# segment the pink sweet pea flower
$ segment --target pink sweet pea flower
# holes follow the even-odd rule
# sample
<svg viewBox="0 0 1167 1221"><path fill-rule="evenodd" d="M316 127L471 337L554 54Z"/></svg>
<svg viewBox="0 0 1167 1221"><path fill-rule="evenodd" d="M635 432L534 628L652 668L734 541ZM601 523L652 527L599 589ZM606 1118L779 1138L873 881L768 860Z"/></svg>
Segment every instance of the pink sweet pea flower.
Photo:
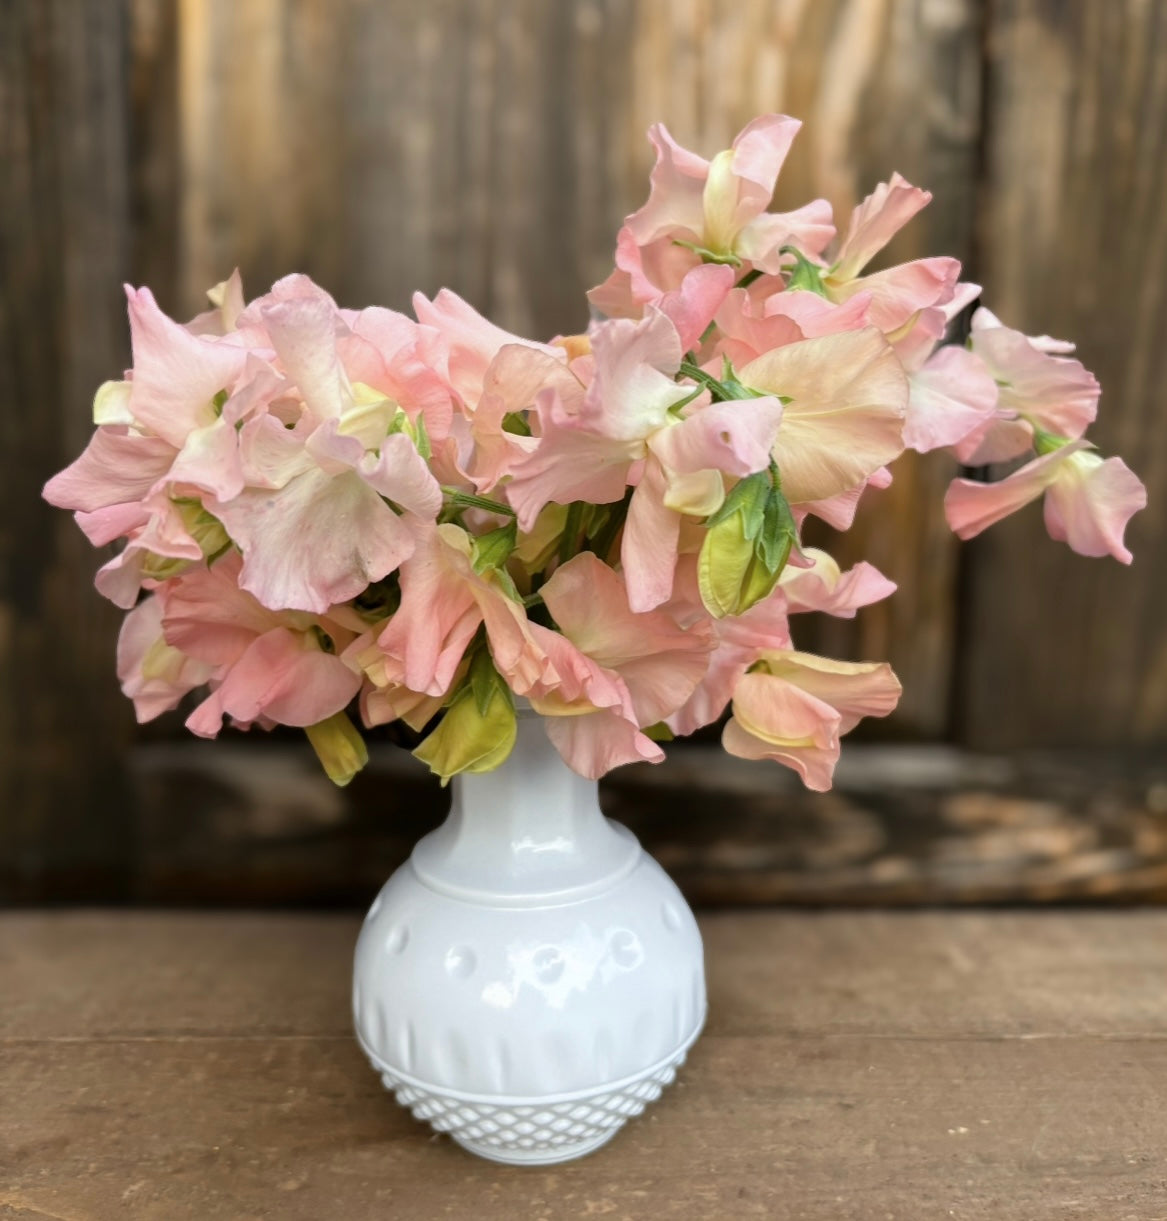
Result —
<svg viewBox="0 0 1167 1221"><path fill-rule="evenodd" d="M1074 345L1044 337L1030 337L1002 325L995 315L983 307L973 315L970 348L996 382L999 395L996 413L957 445L954 452L965 465L984 465L1017 457L1031 448L1035 429L1071 439L1079 439L1096 416L1100 390L1097 380L1079 361L1068 356Z"/></svg>
<svg viewBox="0 0 1167 1221"><path fill-rule="evenodd" d="M232 391L243 371L249 352L233 335L225 338L197 335L167 317L159 308L150 290L127 287L133 358L133 374L128 394L127 411L139 428L170 443L177 451L182 449L193 431L216 426L215 396L224 390Z"/></svg>
<svg viewBox="0 0 1167 1221"><path fill-rule="evenodd" d="M578 410L573 415L556 395L538 400L540 440L528 459L516 466L506 492L523 530L529 530L548 501L606 503L620 499L629 483L635 483L620 551L632 608L640 613L655 608L670 597L682 515L706 516L720 506L725 494L724 475L739 478L766 468L784 409L773 396L726 404L692 403L683 417L671 410L692 394L692 387L675 382L682 357L680 337L672 321L653 307L639 324L620 319L603 324L593 333L594 377Z"/></svg>
<svg viewBox="0 0 1167 1221"><path fill-rule="evenodd" d="M588 295L593 304L611 317L637 317L643 305L657 302L662 294L678 287L686 273L704 259L777 274L785 259L780 248L791 243L813 256L821 252L834 235L829 204L821 199L787 215L767 213L777 177L801 123L785 116L773 114L754 119L735 139L732 146L709 161L679 146L661 123L650 128L649 137L658 153L648 202L628 218L618 240L615 272Z"/></svg>
<svg viewBox="0 0 1167 1221"><path fill-rule="evenodd" d="M1119 458L1103 459L1081 438L1039 456L1004 479L993 483L979 483L964 479L953 480L945 499L945 512L949 525L960 538L969 539L1045 493L1045 522L1050 535L1084 556L1098 557L1108 554L1128 565L1133 559L1122 538L1129 519L1146 505L1146 488Z"/></svg>
<svg viewBox="0 0 1167 1221"><path fill-rule="evenodd" d="M590 552L583 552L559 567L539 591L555 623L573 645L604 668L616 672L626 683L638 725L646 727L664 720L688 699L703 675L714 640L708 622L698 622L684 629L666 611L636 612L630 606L626 579Z"/></svg>
<svg viewBox="0 0 1167 1221"><path fill-rule="evenodd" d="M416 522L417 547L400 571L401 603L377 638L375 652L365 649L346 658L367 672L379 688L399 684L422 695L442 696L449 690L467 647L481 623L485 628L495 666L517 694L524 694L554 671L533 637L524 606L511 595L497 570L474 571L472 537L454 523L435 526Z"/></svg>
<svg viewBox="0 0 1167 1221"><path fill-rule="evenodd" d="M240 494L208 504L244 554L241 584L267 607L320 613L361 593L369 583L384 578L412 553L413 537L406 521L387 501L406 514L433 520L443 500L440 488L407 431L392 431L400 406L377 392L355 389L341 362L338 340L351 333L330 298L308 280L283 285L275 300L253 302L240 322L265 328L287 380L296 387L292 422L271 413L250 420L240 433L247 486Z"/></svg>
<svg viewBox="0 0 1167 1221"><path fill-rule="evenodd" d="M714 648L709 655L704 673L688 699L666 718L666 724L676 735L683 736L718 720L728 705L738 681L764 652L791 648L785 595L777 588L766 598L756 603L741 615L728 615L719 619L711 619L704 607L697 580L697 555L685 554L680 557L673 598L665 608L674 620L692 629L706 623L713 634Z"/></svg>
<svg viewBox="0 0 1167 1221"><path fill-rule="evenodd" d="M733 691L733 715L723 731L722 744L729 754L748 759L773 759L796 771L809 789L829 791L840 752L840 738L866 716L885 716L895 709L902 688L887 663L846 663L788 650L766 655L760 668L744 675Z"/></svg>
<svg viewBox="0 0 1167 1221"><path fill-rule="evenodd" d="M998 387L986 365L976 353L959 346L949 345L938 349L909 378L910 392L904 428L904 444L920 453L961 444L967 438L984 430L998 415Z"/></svg>
<svg viewBox="0 0 1167 1221"><path fill-rule="evenodd" d="M117 673L124 694L133 701L138 723L145 723L176 707L185 695L208 682L213 672L213 666L189 657L166 642L163 632L161 603L155 595L141 601L125 618L119 635L117 649Z"/></svg>
<svg viewBox="0 0 1167 1221"><path fill-rule="evenodd" d="M530 630L551 664L548 678L530 688L526 693L533 708L545 717L548 736L567 764L579 774L594 780L616 767L637 761L660 763L665 755L658 745L641 732L627 685L617 672L609 670L582 652L563 634L533 623Z"/></svg>
<svg viewBox="0 0 1167 1221"><path fill-rule="evenodd" d="M161 587L157 594L166 643L186 657L211 668L211 693L188 718L187 727L200 736L216 737L224 715L243 725L276 723L300 727L311 726L343 710L361 687L361 678L336 655L350 643L363 624L352 610L339 607L322 616L272 613L238 585L242 567L238 553L229 552L211 567L193 569Z"/></svg>
<svg viewBox="0 0 1167 1221"><path fill-rule="evenodd" d="M464 407L472 412L480 399L488 368L501 349L509 345L518 345L543 354L562 364L565 353L555 346L528 340L508 332L492 323L456 294L443 288L431 301L419 292L413 296L414 311L419 322L441 335L447 347L448 361L445 373L449 385L459 397Z"/></svg>
<svg viewBox="0 0 1167 1221"><path fill-rule="evenodd" d="M859 293L842 304L836 304L812 292L785 290L770 293L761 299L752 290L735 288L726 297L716 316L717 328L716 339L711 356L726 356L738 368L772 350L803 339L861 329L868 324L869 297Z"/></svg>
<svg viewBox="0 0 1167 1221"><path fill-rule="evenodd" d="M841 303L860 291L870 295L869 315L872 323L889 336L905 327L918 312L945 305L956 295L960 266L957 260L945 257L920 259L866 276L860 274L871 259L886 245L899 229L931 200L931 194L909 184L897 173L886 183L882 184L854 209L847 232L830 269L821 279L828 298Z"/></svg>

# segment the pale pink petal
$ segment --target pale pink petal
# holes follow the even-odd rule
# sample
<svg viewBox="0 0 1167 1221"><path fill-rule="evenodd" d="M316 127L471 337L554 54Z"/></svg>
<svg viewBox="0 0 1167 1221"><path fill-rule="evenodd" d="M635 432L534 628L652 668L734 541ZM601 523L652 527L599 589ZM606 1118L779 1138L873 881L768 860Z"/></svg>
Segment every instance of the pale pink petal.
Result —
<svg viewBox="0 0 1167 1221"><path fill-rule="evenodd" d="M279 618L238 585L242 561L237 552L229 551L212 566L199 566L166 583L155 596L161 606L165 637L168 643L191 657L217 667L228 666L238 659L254 640L280 624Z"/></svg>
<svg viewBox="0 0 1167 1221"><path fill-rule="evenodd" d="M778 435L783 415L783 405L779 399L767 396L747 400L712 403L695 410L684 420L658 431L650 438L649 447L669 472L688 473L704 470L715 470L739 478L767 468Z"/></svg>
<svg viewBox="0 0 1167 1221"><path fill-rule="evenodd" d="M713 644L710 625L703 621L686 630L665 612L637 613L632 609L624 579L591 552L583 552L559 567L540 591L549 612L566 637L580 650L602 666L617 672L627 685L639 724L650 725L662 720L685 702L702 676Z"/></svg>
<svg viewBox="0 0 1167 1221"><path fill-rule="evenodd" d="M839 717L832 707L792 684L761 673L742 676L734 691L734 714L723 730L722 745L729 755L754 760L770 759L797 771L806 786L814 791L827 791L831 787L834 768L839 758Z"/></svg>
<svg viewBox="0 0 1167 1221"><path fill-rule="evenodd" d="M138 502L113 505L90 512L77 512L74 519L91 544L97 547L104 546L145 526L151 514Z"/></svg>
<svg viewBox="0 0 1167 1221"><path fill-rule="evenodd" d="M170 472L170 482L192 485L221 500L227 500L239 494L245 484L245 480L239 445L239 434L233 422L224 417L190 433Z"/></svg>
<svg viewBox="0 0 1167 1221"><path fill-rule="evenodd" d="M247 360L247 351L242 346L192 334L162 313L149 289L127 288L134 364L129 408L139 424L179 449L192 429L211 423L215 419L214 398L221 390L231 391Z"/></svg>
<svg viewBox="0 0 1167 1221"><path fill-rule="evenodd" d="M1131 563L1133 557L1123 540L1126 525L1133 514L1145 508L1147 501L1146 489L1140 481L1118 457L1103 460L1093 453L1080 452L1074 454L1059 468L1056 480L1048 487L1044 508L1047 530L1054 539L1067 542L1074 552L1096 558L1108 554L1125 564Z"/></svg>
<svg viewBox="0 0 1167 1221"><path fill-rule="evenodd" d="M514 434L504 429L505 416L533 409L540 394L555 398L555 410L560 416L576 414L582 398L584 389L563 361L536 349L510 343L498 351L484 375L482 396L470 419L472 446L469 472L479 492L489 492L506 475L514 472L539 445L538 439Z"/></svg>
<svg viewBox="0 0 1167 1221"><path fill-rule="evenodd" d="M598 325L591 335L596 372L581 409L581 418L591 430L617 440L640 440L669 422L669 408L688 395L689 389L674 381L684 353L674 322L652 306L641 322L617 319Z"/></svg>
<svg viewBox="0 0 1167 1221"><path fill-rule="evenodd" d="M319 422L340 416L351 403L351 388L337 353L338 330L346 329L333 302L321 290L309 296L291 300L281 300L262 309L262 318L285 373L298 390L314 420Z"/></svg>
<svg viewBox="0 0 1167 1221"><path fill-rule="evenodd" d="M972 334L972 349L983 361L1000 385L1000 407L1006 411L1021 413L1045 431L1068 438L1079 438L1096 416L1100 388L1094 376L1076 359L1053 355L1034 344L1020 332L1001 326L986 327L983 323ZM975 317L979 318L986 311L980 310Z"/></svg>
<svg viewBox="0 0 1167 1221"><path fill-rule="evenodd" d="M806 334L796 321L784 314L776 314L772 317L763 315L761 303L756 303L747 289L733 289L717 313L717 355L724 355L739 368L768 351L805 338ZM811 297L816 294L797 292L788 294L782 293L774 296Z"/></svg>
<svg viewBox="0 0 1167 1221"><path fill-rule="evenodd" d="M1032 426L1012 412L999 411L953 447L953 453L964 466L983 466L1010 461L1032 450L1034 442L1034 432Z"/></svg>
<svg viewBox="0 0 1167 1221"><path fill-rule="evenodd" d="M932 193L913 186L896 172L888 182L879 184L872 193L855 208L831 274L841 280L853 279L908 221L930 202Z"/></svg>
<svg viewBox="0 0 1167 1221"><path fill-rule="evenodd" d="M208 681L212 672L211 667L185 656L178 650L168 646L162 634L160 605L155 597L148 597L128 613L119 634L117 649L117 673L124 692L134 703L137 721L144 723L175 707L188 692Z"/></svg>
<svg viewBox="0 0 1167 1221"><path fill-rule="evenodd" d="M217 713L243 723L251 723L262 717L280 724L299 727L312 725L342 710L357 693L363 680L336 656L321 651L305 634L278 627L255 639L232 666L214 694ZM196 732L205 732L208 727L205 716L195 719Z"/></svg>
<svg viewBox="0 0 1167 1221"><path fill-rule="evenodd" d="M145 580L143 569L147 556L141 549L128 548L100 568L95 576L94 583L98 592L119 608L129 610L136 605Z"/></svg>
<svg viewBox="0 0 1167 1221"><path fill-rule="evenodd" d="M565 359L562 350L548 345L531 342L497 327L456 294L443 288L431 302L421 293L414 294L413 305L419 322L440 332L449 345L449 380L454 389L471 408L481 393L483 380L490 363L501 348L511 343L534 348L560 360Z"/></svg>
<svg viewBox="0 0 1167 1221"><path fill-rule="evenodd" d="M657 744L640 732L635 723L626 719L614 710L606 709L579 715L545 717L545 726L548 737L569 767L582 776L591 779L598 779L616 767L635 762L661 763L664 759L664 752Z"/></svg>
<svg viewBox="0 0 1167 1221"><path fill-rule="evenodd" d="M805 547L802 553L814 562L812 568L787 567L780 578L780 587L786 598L789 612L822 612L838 617L853 618L857 609L877 602L891 595L898 587L870 564L862 561L844 573L828 553Z"/></svg>
<svg viewBox="0 0 1167 1221"><path fill-rule="evenodd" d="M673 323L677 331L683 352L695 348L734 284L734 270L726 265L708 264L695 267L686 274L679 288L662 296L658 303L660 309Z"/></svg>
<svg viewBox="0 0 1167 1221"><path fill-rule="evenodd" d="M627 218L626 225L637 243L643 246L662 236L680 236L699 242L704 228L703 192L709 169L709 162L679 146L662 123L651 126L647 135L656 149L657 159L651 174L651 187L649 199L641 209Z"/></svg>
<svg viewBox="0 0 1167 1221"><path fill-rule="evenodd" d="M445 342L436 330L419 324L404 314L380 307L369 307L359 311L340 311L352 334L338 338L338 353L351 381L364 383L397 402L412 420L422 415L431 440L440 440L448 434L453 410L450 391L444 377L436 366L435 358Z"/></svg>
<svg viewBox="0 0 1167 1221"><path fill-rule="evenodd" d="M618 440L582 427L577 419L560 410L553 391L546 400L541 397L539 415L542 425L538 447L512 467L512 479L505 486L507 502L515 509L520 529L529 533L542 509L550 502L566 504L578 499L594 504L615 502L623 498L630 466L644 449L643 442Z"/></svg>
<svg viewBox="0 0 1167 1221"><path fill-rule="evenodd" d="M621 545L621 561L628 587L629 604L638 612L650 611L669 599L672 589L681 519L680 514L665 506L664 501L667 485L664 473L657 461L650 459L629 504Z"/></svg>
<svg viewBox="0 0 1167 1221"><path fill-rule="evenodd" d="M357 472L350 472L333 477L316 468L296 477L280 490L247 489L230 502L209 505L245 556L240 584L271 609L293 609L323 613L332 605L358 596L370 583L386 576L413 552L414 541L407 526Z"/></svg>
<svg viewBox="0 0 1167 1221"><path fill-rule="evenodd" d="M784 653L767 655L766 662L772 677L789 682L834 708L839 714L839 733L847 733L864 717L884 717L894 711L902 691L901 685L887 663L843 662L811 654L792 651Z"/></svg>
<svg viewBox="0 0 1167 1221"><path fill-rule="evenodd" d="M299 475L314 469L315 464L304 446L313 429L312 421L306 418L293 429L288 429L276 416L264 414L249 419L239 432L239 451L246 484L250 487L276 489L282 488Z"/></svg>
<svg viewBox="0 0 1167 1221"><path fill-rule="evenodd" d="M960 272L960 263L952 258L936 257L912 261L854 280L837 284L831 278L827 282L833 299L844 301L857 292L870 293L869 317L872 323L882 331L890 334L905 324L919 311L932 306L939 306L952 299Z"/></svg>
<svg viewBox="0 0 1167 1221"><path fill-rule="evenodd" d="M788 213L764 213L749 221L739 233L735 245L736 253L755 267L776 276L791 260L782 250L784 246L793 246L813 259L819 257L835 236L831 205L826 199L818 199Z"/></svg>
<svg viewBox="0 0 1167 1221"><path fill-rule="evenodd" d="M764 302L764 317L768 319L783 317L795 323L805 338L858 330L869 324L868 314L871 301L870 295L863 292L855 293L844 302L836 303L809 291L787 290L771 294Z"/></svg>
<svg viewBox="0 0 1167 1221"><path fill-rule="evenodd" d="M176 454L175 447L160 438L130 434L120 427L106 426L95 431L86 449L73 463L47 482L43 491L44 498L55 507L91 512L113 506L141 500L169 471Z"/></svg>
<svg viewBox="0 0 1167 1221"><path fill-rule="evenodd" d="M1071 355L1077 347L1074 342L1043 336L1025 336L1028 343L1039 351L1055 355ZM975 333L1005 325L988 307L981 306L976 312L971 321L971 329Z"/></svg>
<svg viewBox="0 0 1167 1221"><path fill-rule="evenodd" d="M982 428L997 415L997 385L984 364L975 354L960 346L950 345L935 352L922 367L910 377L910 393L903 435L906 445L922 453L938 448L955 445Z"/></svg>
<svg viewBox="0 0 1167 1221"><path fill-rule="evenodd" d="M732 174L742 180L739 208L742 225L766 209L771 199L780 171L802 125L801 121L784 115L773 113L759 116L746 125L732 142Z"/></svg>
<svg viewBox="0 0 1167 1221"><path fill-rule="evenodd" d="M702 198L703 210L702 244L710 249L727 252L735 250L737 239L743 228L762 213L770 202L781 166L801 125L798 120L771 113L756 118L735 138L732 149L717 155L709 165Z"/></svg>
<svg viewBox="0 0 1167 1221"><path fill-rule="evenodd" d="M900 694L900 684L886 664L838 662L808 654L785 652L765 655L766 669L743 675L734 691L734 713L723 734L723 744L728 753L751 759L770 758L795 769L810 789L822 792L830 788L839 752L839 737L850 730L864 716L885 716L894 709Z"/></svg>
<svg viewBox="0 0 1167 1221"><path fill-rule="evenodd" d="M418 547L400 569L401 603L376 642L382 653L399 661L402 682L413 691L436 696L446 693L464 653L483 617L475 596L469 561L469 540L460 528L451 524L435 527L415 527Z"/></svg>
<svg viewBox="0 0 1167 1221"><path fill-rule="evenodd" d="M1036 458L1002 480L990 483L983 483L962 479L954 480L947 491L944 504L946 519L951 529L962 539L971 538L1041 496L1045 490L1058 476L1058 468L1073 454L1083 449L1088 443L1078 440L1050 453Z"/></svg>

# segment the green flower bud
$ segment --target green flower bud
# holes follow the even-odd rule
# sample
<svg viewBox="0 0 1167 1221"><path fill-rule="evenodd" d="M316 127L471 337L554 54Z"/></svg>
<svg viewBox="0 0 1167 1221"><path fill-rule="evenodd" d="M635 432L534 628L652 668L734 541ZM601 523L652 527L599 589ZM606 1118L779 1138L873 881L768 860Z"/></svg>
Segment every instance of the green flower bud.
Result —
<svg viewBox="0 0 1167 1221"><path fill-rule="evenodd" d="M368 762L367 746L362 736L345 712L339 712L324 720L306 728L305 732L330 780L342 787L347 785L352 779Z"/></svg>
<svg viewBox="0 0 1167 1221"><path fill-rule="evenodd" d="M516 716L511 693L495 670L487 651L482 648L472 661L468 681L456 694L437 727L413 752L446 784L451 776L463 772L479 773L494 770L509 756L516 740Z"/></svg>
<svg viewBox="0 0 1167 1221"><path fill-rule="evenodd" d="M730 493L721 509L709 518L698 561L698 586L705 608L716 618L741 614L772 593L797 538L797 531L790 509L770 472L761 472L740 481Z"/></svg>

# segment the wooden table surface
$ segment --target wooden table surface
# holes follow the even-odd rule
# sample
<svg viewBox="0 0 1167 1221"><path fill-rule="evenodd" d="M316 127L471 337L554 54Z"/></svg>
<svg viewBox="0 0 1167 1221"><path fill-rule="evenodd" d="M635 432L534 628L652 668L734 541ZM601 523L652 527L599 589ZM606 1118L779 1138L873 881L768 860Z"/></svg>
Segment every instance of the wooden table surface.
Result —
<svg viewBox="0 0 1167 1221"><path fill-rule="evenodd" d="M710 1024L675 1086L601 1152L574 1165L520 1170L478 1161L414 1121L386 1095L350 1037L348 1009L350 954L359 923L353 916L71 912L0 915L0 1218L9 1221L122 1218L343 1221L472 1218L476 1221L578 1218L958 1219L1136 1221L1167 1217L1167 912L719 913L704 916L711 999Z"/></svg>

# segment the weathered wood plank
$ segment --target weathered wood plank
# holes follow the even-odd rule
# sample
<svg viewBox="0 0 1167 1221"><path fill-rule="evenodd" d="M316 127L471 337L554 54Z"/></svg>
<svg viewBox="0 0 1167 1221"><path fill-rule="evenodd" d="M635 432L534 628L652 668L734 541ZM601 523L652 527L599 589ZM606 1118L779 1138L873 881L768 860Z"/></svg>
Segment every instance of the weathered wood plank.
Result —
<svg viewBox="0 0 1167 1221"><path fill-rule="evenodd" d="M1157 1216L1163 1199L1164 1083L1164 915L1121 915L709 916L703 920L710 974L711 1022L675 1087L595 1158L547 1170L516 1171L473 1159L413 1121L386 1096L348 1034L348 951L357 930L351 918L34 916L0 918L0 969L22 1003L15 1021L0 1008L0 1210L91 1221L129 1209L142 1218L281 1218L468 1217L759 1217L805 1221L953 1215L997 1221Z"/></svg>
<svg viewBox="0 0 1167 1221"><path fill-rule="evenodd" d="M1083 362L1097 373L1103 387L1099 426L1090 434L1104 452L1122 454L1148 486L1150 508L1134 520L1128 538L1136 560L1129 571L1110 560L1084 560L1047 539L1036 506L991 531L972 547L963 690L966 740L989 749L1006 743L1108 744L1163 743L1167 729L1167 639L1162 608L1167 587L1167 520L1161 507L1167 487L1167 417L1161 405L1167 375L1167 47L1167 10L1159 4L1004 0L996 6L988 47L987 178L982 197L982 265L987 299L1006 322L1026 330L1076 339Z"/></svg>
<svg viewBox="0 0 1167 1221"><path fill-rule="evenodd" d="M848 747L832 794L808 794L789 771L727 758L713 745L675 750L664 766L622 769L603 783L600 799L609 814L630 826L696 904L904 905L1023 902L1139 902L1167 900L1167 761L1158 754L1048 754L1013 758L974 756L938 747ZM152 745L133 755L138 815L122 851L125 893L142 903L365 904L416 842L443 817L449 798L410 756L388 747L375 749L370 769L342 793L326 781L308 750L270 742L267 749L228 741ZM17 901L73 898L69 871L46 869L36 888L27 887L9 863L0 861L0 894Z"/></svg>
<svg viewBox="0 0 1167 1221"><path fill-rule="evenodd" d="M126 5L115 2L93 5L67 0L5 5L0 12L0 346L0 801L0 859L32 888L47 864L71 877L79 895L118 893L124 877L123 845L130 813L122 766L132 715L117 689L112 646L119 616L91 592L94 556L72 521L40 500L41 484L81 450L91 430L90 407L95 386L124 367L129 346L120 283L128 271L126 86L128 69Z"/></svg>

